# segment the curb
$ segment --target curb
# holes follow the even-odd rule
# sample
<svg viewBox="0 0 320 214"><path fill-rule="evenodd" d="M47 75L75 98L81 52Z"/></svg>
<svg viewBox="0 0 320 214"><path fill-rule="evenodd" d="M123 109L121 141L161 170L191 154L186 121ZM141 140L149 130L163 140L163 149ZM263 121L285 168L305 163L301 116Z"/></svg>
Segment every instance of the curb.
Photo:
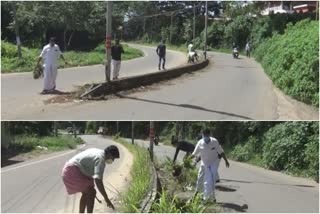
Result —
<svg viewBox="0 0 320 214"><path fill-rule="evenodd" d="M107 95L115 93L120 91L133 89L138 87L152 84L161 81L166 80L180 76L186 73L190 73L205 68L209 63L208 59L198 63L185 65L163 71L159 71L152 73L123 78L118 80L114 80L110 82L108 82L97 84L93 84L90 90L84 93L80 97L80 99L87 99L96 96Z"/></svg>
<svg viewBox="0 0 320 214"><path fill-rule="evenodd" d="M152 177L149 188L149 191L146 196L144 200L142 201L141 206L140 212L143 213L150 213L150 208L151 210L152 205L155 200L157 196L158 190L158 176L155 168L152 162L152 166L150 168L150 172L152 175Z"/></svg>

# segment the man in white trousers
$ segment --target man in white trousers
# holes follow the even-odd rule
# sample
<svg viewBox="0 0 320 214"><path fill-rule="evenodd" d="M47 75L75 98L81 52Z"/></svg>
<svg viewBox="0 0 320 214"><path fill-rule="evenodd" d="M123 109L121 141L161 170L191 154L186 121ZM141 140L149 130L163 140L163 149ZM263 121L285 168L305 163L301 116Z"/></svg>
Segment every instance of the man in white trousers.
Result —
<svg viewBox="0 0 320 214"><path fill-rule="evenodd" d="M56 87L56 83L58 64L58 58L61 57L64 61L67 65L67 63L61 52L59 47L55 42L55 38L51 37L49 41L49 44L45 46L44 47L38 59L37 66L43 58L44 62L44 66L43 64L44 72L44 85L43 90L40 94L47 94L55 91Z"/></svg>
<svg viewBox="0 0 320 214"><path fill-rule="evenodd" d="M116 39L115 41L115 45L112 46L111 49L112 62L113 70L113 80L114 80L118 79L119 75L119 73L121 65L121 54L124 53L124 49L123 48L119 43L119 39Z"/></svg>
<svg viewBox="0 0 320 214"><path fill-rule="evenodd" d="M203 192L204 178L204 165L202 161L200 164L200 167L198 173L197 181L196 183L195 194L197 194L201 192ZM215 179L215 183L219 183L220 181L219 171L218 171L221 160L221 156L218 160L218 165L216 174ZM195 167L199 161L201 161L200 155L196 160L195 163Z"/></svg>
<svg viewBox="0 0 320 214"><path fill-rule="evenodd" d="M193 153L191 157L196 157L199 153L201 160L201 165L199 171L199 177L201 168L204 172L204 200L213 199L211 200L216 201L214 192L215 190L216 175L219 163L219 156L221 156L225 161L227 169L229 167L229 163L218 141L214 138L210 136L210 131L207 129L205 129L202 134L203 134L203 139L199 140ZM198 178L197 185L197 189L199 188L200 184Z"/></svg>

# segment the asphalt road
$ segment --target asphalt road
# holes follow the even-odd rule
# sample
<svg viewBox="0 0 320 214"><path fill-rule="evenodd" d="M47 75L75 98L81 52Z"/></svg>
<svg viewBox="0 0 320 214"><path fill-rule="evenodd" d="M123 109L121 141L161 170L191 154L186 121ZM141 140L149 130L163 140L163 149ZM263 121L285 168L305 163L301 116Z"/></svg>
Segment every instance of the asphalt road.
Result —
<svg viewBox="0 0 320 214"><path fill-rule="evenodd" d="M5 167L1 168L1 213L43 213L66 212L78 212L78 202L75 195L68 196L61 178L61 172L65 162L76 154L84 149L91 148L97 148L104 149L107 145L116 144L112 141L101 137L102 136L84 135L82 137L86 142L85 147L76 150L64 151L46 155L23 162ZM120 166L123 167L123 164L127 164L124 158L120 158L110 165L107 165L105 170L104 179L110 181L111 183L115 180L121 180L121 174L118 170ZM119 146L120 153L120 157L123 157L127 155L128 151ZM105 183L106 187L112 190L109 184ZM110 198L110 192L107 188L106 190ZM110 210L102 210L102 212L110 212Z"/></svg>
<svg viewBox="0 0 320 214"><path fill-rule="evenodd" d="M42 118L43 109L47 109L43 102L43 101L55 95L40 95L43 85L43 79L34 80L32 77L32 73L15 73L11 74L1 74L1 105L2 109L1 114L3 119L11 120L12 119L27 119L36 120ZM105 81L104 65L95 65L91 66L86 66L62 69L58 69L57 84L57 90L64 92L69 92L73 90L77 87L87 83L100 82ZM136 45L129 45L138 48L144 52L144 57L121 62L120 78L135 75L154 72L158 70L158 58L154 48ZM183 64L185 61L185 55L181 53L173 51L168 51L166 63L166 68L171 68ZM56 119L49 114L44 113L44 116L52 119ZM82 118L66 117L72 120ZM72 108L67 108L72 112ZM64 108L61 104L59 107Z"/></svg>
<svg viewBox="0 0 320 214"><path fill-rule="evenodd" d="M201 72L186 75L182 77L150 86L141 91L128 94L124 96L104 101L74 102L59 104L44 105L41 100L49 97L36 95L41 87L38 80L39 85L35 86L35 81L31 80L30 73L28 76L22 75L2 76L2 119L17 119L48 120L52 119L63 120L71 119L88 120L192 120L275 120L285 120L318 119L318 110L292 100L276 89L259 64L253 60L242 56L238 59L233 59L230 54L216 53L210 53L211 64ZM89 66L60 72L58 82L59 89L68 90L71 86L70 81L78 84L95 80L91 75L91 70L99 80L104 77L101 66ZM147 53L146 57L123 63L122 74L135 74L139 71L150 72L155 71L157 60L153 48L135 46L143 49ZM184 63L184 53L171 52L167 58L169 68ZM70 71L79 70L76 72Z"/></svg>
<svg viewBox="0 0 320 214"><path fill-rule="evenodd" d="M217 185L216 194L217 202L224 207L226 212L280 213L319 213L319 184L308 179L289 176L278 172L267 170L247 164L231 161L230 162L230 168L226 168L223 159L220 164L219 171L221 182ZM168 157L173 160L175 148L163 145L160 142L160 146L154 146L154 153L160 161L164 160ZM135 140L136 143L147 148L150 145L148 141ZM185 154L184 152L179 152L177 161L182 161Z"/></svg>

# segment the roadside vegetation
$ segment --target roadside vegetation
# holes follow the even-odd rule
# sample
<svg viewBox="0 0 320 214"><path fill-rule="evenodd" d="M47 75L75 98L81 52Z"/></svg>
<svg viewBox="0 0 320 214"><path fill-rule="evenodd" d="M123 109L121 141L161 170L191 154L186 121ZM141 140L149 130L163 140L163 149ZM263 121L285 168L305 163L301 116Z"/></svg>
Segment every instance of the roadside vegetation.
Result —
<svg viewBox="0 0 320 214"><path fill-rule="evenodd" d="M200 213L209 212L213 213L220 212L221 208L215 203L209 201L205 203L202 199L202 194L194 195L195 191L195 187L196 183L198 170L193 164L192 160L187 158L180 164L173 164L172 159L168 157L166 161L162 162L157 162L156 167L159 179L161 184L162 190L159 194L158 198L153 204L151 208L151 212L162 213Z"/></svg>
<svg viewBox="0 0 320 214"><path fill-rule="evenodd" d="M318 107L319 103L319 21L311 21L308 19L294 25L288 24L284 34L283 35L275 34L272 38L265 40L262 44L258 46L254 53L256 58L262 65L265 71L270 77L275 85L281 89L287 94L298 100Z"/></svg>
<svg viewBox="0 0 320 214"><path fill-rule="evenodd" d="M22 52L23 58L19 59L17 55L17 47L14 45L5 41L1 41L1 69L2 73L25 72L31 71L35 68L37 60L41 52L41 49L29 48L22 47ZM89 65L102 64L105 60L105 48L103 43L98 46L90 51L68 51L63 53L68 64L64 64L64 62L59 58L59 68L63 68L81 66ZM132 59L143 56L143 52L137 49L132 48L127 45L123 45L124 51L126 52L122 56L122 60L127 60Z"/></svg>
<svg viewBox="0 0 320 214"><path fill-rule="evenodd" d="M131 174L131 180L130 185L127 191L121 195L121 211L124 212L135 213L139 213L141 208L142 203L150 189L151 173L150 174L151 166L151 162L149 154L147 150L141 147L131 144L120 138L117 134L113 139L117 142L122 144L133 154L134 158L133 166L132 166L130 174Z"/></svg>

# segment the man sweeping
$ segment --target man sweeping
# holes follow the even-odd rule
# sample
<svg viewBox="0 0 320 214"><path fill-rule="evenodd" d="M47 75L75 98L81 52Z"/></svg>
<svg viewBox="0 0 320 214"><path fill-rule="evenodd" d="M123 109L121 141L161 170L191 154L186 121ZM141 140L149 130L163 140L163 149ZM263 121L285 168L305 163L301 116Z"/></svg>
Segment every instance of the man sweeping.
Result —
<svg viewBox="0 0 320 214"><path fill-rule="evenodd" d="M61 52L59 47L55 42L55 38L51 37L49 41L49 44L45 46L44 47L38 59L37 66L39 66L41 60L45 61L44 62L43 69L44 67L44 74L43 72L44 78L44 84L43 91L39 94L48 94L54 92L56 88L56 83L58 64L58 58L61 57L64 61L67 65L67 63Z"/></svg>
<svg viewBox="0 0 320 214"><path fill-rule="evenodd" d="M82 193L79 210L80 213L84 213L86 208L88 213L92 213L94 208L94 202L96 195L96 191L94 187L94 182L102 195L106 202L108 207L114 209L114 206L108 197L103 184L103 176L106 163L109 164L113 163L114 160L120 157L118 148L112 144L103 150L94 148L88 149L76 155L67 162L63 168L62 177L64 183L68 194Z"/></svg>

